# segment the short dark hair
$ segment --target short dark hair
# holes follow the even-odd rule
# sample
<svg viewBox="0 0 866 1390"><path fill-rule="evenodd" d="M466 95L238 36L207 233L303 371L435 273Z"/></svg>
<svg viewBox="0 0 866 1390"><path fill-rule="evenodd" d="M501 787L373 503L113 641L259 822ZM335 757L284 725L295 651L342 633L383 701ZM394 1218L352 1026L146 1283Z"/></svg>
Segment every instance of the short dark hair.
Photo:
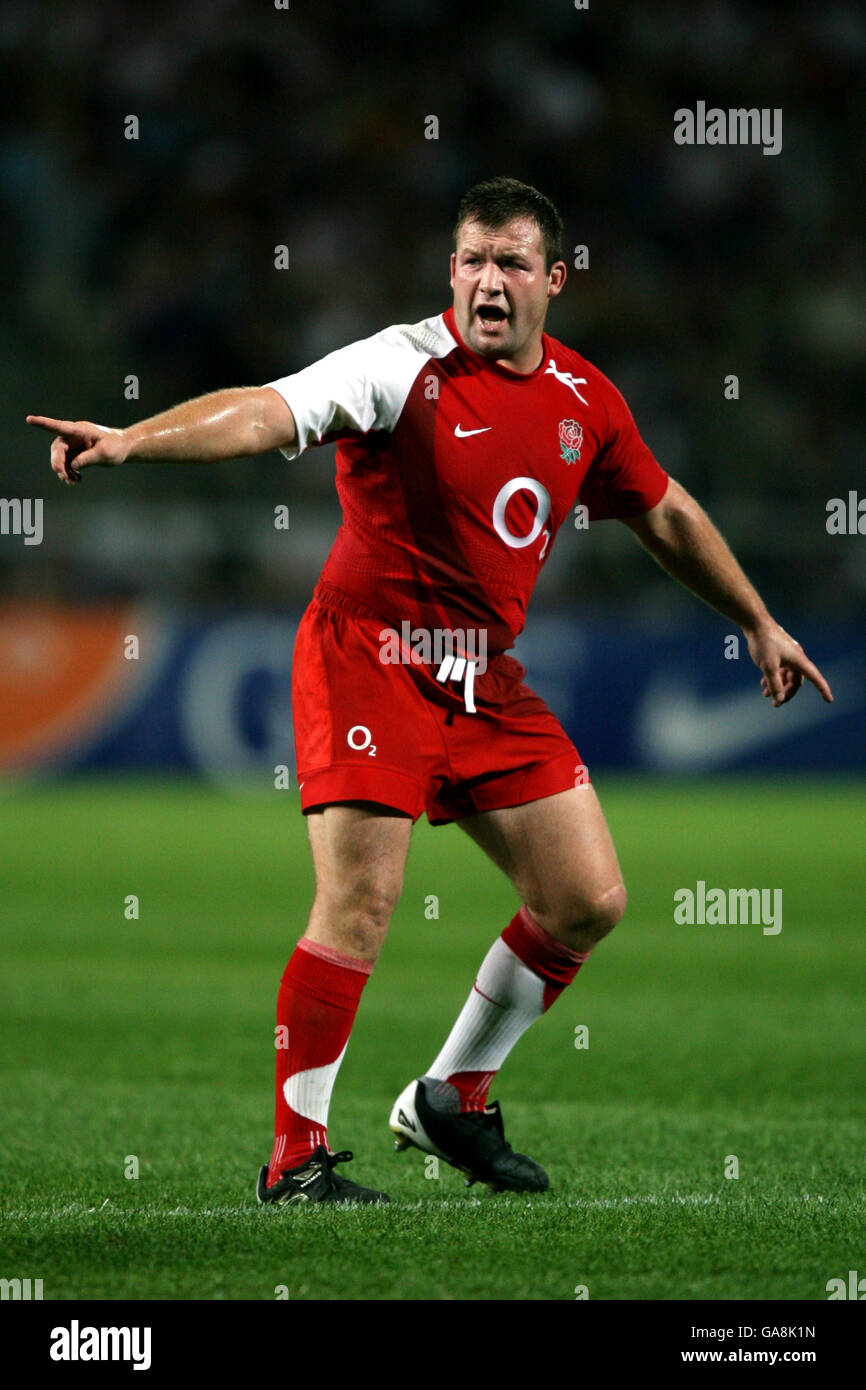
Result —
<svg viewBox="0 0 866 1390"><path fill-rule="evenodd" d="M498 176L473 186L463 197L459 206L454 232L455 249L460 228L468 220L476 221L486 228L496 230L518 217L531 218L536 222L540 230L545 257L545 269L549 272L554 262L563 258L561 244L563 233L562 219L552 201L535 188L510 177Z"/></svg>

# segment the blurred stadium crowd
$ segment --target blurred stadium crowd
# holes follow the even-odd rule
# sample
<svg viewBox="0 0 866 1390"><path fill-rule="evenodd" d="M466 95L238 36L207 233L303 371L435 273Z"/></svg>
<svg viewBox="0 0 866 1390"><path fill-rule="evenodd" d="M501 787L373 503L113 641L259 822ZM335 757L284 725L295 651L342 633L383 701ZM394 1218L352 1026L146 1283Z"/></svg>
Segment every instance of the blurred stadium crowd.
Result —
<svg viewBox="0 0 866 1390"><path fill-rule="evenodd" d="M853 616L866 593L866 540L825 534L826 501L865 484L862 466L866 300L862 206L863 93L866 11L854 3L778 6L718 1L573 7L569 0L507 0L470 7L448 0L309 1L284 8L242 0L186 0L186 4L7 0L0 21L0 234L7 287L0 306L0 339L6 436L0 495L45 497L45 542L37 549L0 537L0 582L7 593L90 597L146 594L176 603L252 601L299 606L308 598L339 520L331 449L312 450L291 466L276 456L201 469L146 465L89 477L81 490L61 489L47 469L47 437L26 433L25 410L125 424L205 390L271 380L392 322L420 320L450 303L447 264L456 203L468 184L500 172L535 183L561 207L568 263L580 243L589 247L589 270L573 270L547 328L593 361L621 387L656 457L705 503L779 614ZM618 603L661 615L679 601L622 527L598 527L598 539L562 532L534 602L562 606ZM684 148L673 143L674 110L697 103L783 109L783 152L765 157L759 147ZM291 505L290 532L274 532L273 504ZM738 375L740 400L724 399L724 378ZM290 269L274 269L276 245L289 247ZM139 139L124 138L126 116L139 117ZM123 396L130 373L140 381L139 400ZM438 140L424 139L427 116L439 118Z"/></svg>

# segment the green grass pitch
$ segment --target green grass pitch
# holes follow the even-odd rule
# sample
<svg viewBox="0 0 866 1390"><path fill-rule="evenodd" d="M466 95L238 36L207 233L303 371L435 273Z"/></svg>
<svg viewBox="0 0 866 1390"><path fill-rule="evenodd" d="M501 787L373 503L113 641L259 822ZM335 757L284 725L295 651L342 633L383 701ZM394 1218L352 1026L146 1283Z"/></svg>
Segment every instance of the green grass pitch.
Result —
<svg viewBox="0 0 866 1390"><path fill-rule="evenodd" d="M258 1209L252 1184L271 1147L274 1003L280 974L306 919L313 883L304 825L294 794L236 798L187 782L50 784L9 794L0 805L3 940L0 1219L1 1276L42 1279L45 1299L274 1299L282 1286L291 1299L573 1299L582 1287L591 1299L826 1299L826 1281L864 1267L865 956L863 946L862 783L733 779L710 786L599 779L598 784L631 895L627 916L545 1017L520 1042L495 1082L510 1140L547 1167L552 1189L536 1196L494 1196L443 1164L436 1178L417 1150L395 1155L386 1120L396 1092L431 1061L462 1003L486 947L517 909L512 888L458 828L415 827L402 897L379 965L368 985L330 1109L331 1147L355 1150L346 1174L391 1193L391 1207L372 1209ZM782 888L783 931L766 936L759 925L675 925L672 895L700 879L711 886ZM424 916L429 894L439 898L439 919ZM139 918L125 917L125 900L139 898ZM574 1047L579 1025L588 1028L588 1047Z"/></svg>

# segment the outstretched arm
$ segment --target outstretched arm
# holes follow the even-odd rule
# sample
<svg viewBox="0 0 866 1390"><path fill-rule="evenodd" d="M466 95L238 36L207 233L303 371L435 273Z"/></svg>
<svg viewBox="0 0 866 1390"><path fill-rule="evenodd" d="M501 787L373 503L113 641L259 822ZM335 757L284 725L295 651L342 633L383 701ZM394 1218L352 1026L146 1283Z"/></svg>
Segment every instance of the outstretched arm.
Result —
<svg viewBox="0 0 866 1390"><path fill-rule="evenodd" d="M664 499L647 513L623 520L657 561L671 575L720 612L738 624L746 636L751 657L762 672L762 691L777 707L789 701L797 693L805 677L813 683L827 702L834 700L828 684L816 666L806 656L801 646L773 619L724 540L703 509L674 479L670 479Z"/></svg>
<svg viewBox="0 0 866 1390"><path fill-rule="evenodd" d="M62 481L73 484L81 480L81 469L91 466L114 466L133 458L144 461L209 462L254 455L294 444L296 436L295 421L288 404L274 389L269 387L231 388L195 398L122 430L101 426L89 421L72 421L28 414L27 423L55 433L50 452L51 467Z"/></svg>

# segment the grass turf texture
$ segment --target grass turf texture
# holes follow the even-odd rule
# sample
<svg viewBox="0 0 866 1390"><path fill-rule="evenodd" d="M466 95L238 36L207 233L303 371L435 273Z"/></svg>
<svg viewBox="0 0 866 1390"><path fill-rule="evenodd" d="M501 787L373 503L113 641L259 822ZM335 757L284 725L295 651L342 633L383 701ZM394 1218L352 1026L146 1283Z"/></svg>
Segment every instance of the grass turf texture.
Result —
<svg viewBox="0 0 866 1390"><path fill-rule="evenodd" d="M367 987L331 1108L330 1143L357 1156L341 1173L391 1193L385 1209L258 1209L252 1184L271 1147L274 1001L280 974L306 919L313 877L297 798L231 798L190 783L80 783L21 791L0 803L0 871L3 883L2 1171L0 1177L2 1277L42 1278L45 1299L272 1299L281 1284L293 1299L573 1299L579 1284L595 1299L826 1299L826 1281L861 1266L864 1244L862 887L855 836L864 790L856 783L737 781L710 786L601 781L599 788L631 894L628 915L570 988L517 1046L494 1085L513 1145L541 1160L552 1178L548 1194L493 1196L443 1164L432 1179L418 1151L394 1155L387 1120L394 1095L431 1061L464 999L482 955L518 906L510 886L458 828L415 827L402 898L382 958ZM782 887L785 923L779 936L764 936L760 926L677 926L672 894L701 878L710 886ZM126 920L123 901L133 892L140 900L139 920ZM589 1048L574 1048L576 1025L589 1027ZM439 896L439 920L424 917L429 894ZM724 1178L728 1155L739 1159L739 1179ZM123 1176L128 1155L139 1158L140 1177Z"/></svg>

